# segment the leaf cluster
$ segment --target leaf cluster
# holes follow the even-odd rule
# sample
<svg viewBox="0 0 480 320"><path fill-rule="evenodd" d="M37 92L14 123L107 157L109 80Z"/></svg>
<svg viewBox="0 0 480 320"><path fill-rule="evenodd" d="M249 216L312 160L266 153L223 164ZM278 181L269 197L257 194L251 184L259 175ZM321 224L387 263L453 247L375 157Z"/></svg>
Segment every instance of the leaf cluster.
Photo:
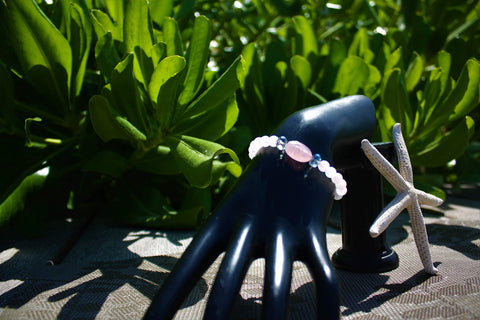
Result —
<svg viewBox="0 0 480 320"><path fill-rule="evenodd" d="M376 141L389 141L392 124L400 121L414 165L424 171L447 172L447 179L477 176L475 147L478 143L480 91L480 3L472 0L379 0L375 1L351 0L313 1L309 0L185 0L24 0L1 0L0 5L0 129L1 165L5 168L0 175L0 226L8 223L17 215L28 210L28 202L48 203L38 209L63 214L66 208L78 207L89 201L109 202L112 214L124 223L173 228L194 227L205 217L232 179L241 175L240 159L246 158L245 148L253 137L270 133L286 116L299 109L353 94L363 94L372 99L377 109ZM442 170L453 159L470 174ZM48 169L46 178L37 172ZM437 179L424 178L426 185Z"/></svg>

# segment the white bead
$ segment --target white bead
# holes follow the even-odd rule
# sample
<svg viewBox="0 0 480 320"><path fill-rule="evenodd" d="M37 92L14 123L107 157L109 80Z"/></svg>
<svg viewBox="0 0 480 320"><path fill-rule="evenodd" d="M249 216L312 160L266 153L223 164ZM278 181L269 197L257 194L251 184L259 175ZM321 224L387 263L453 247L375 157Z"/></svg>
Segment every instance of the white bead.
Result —
<svg viewBox="0 0 480 320"><path fill-rule="evenodd" d="M322 160L318 165L318 170L321 172L326 172L326 171L330 166L330 165L327 160Z"/></svg>
<svg viewBox="0 0 480 320"><path fill-rule="evenodd" d="M278 137L274 135L273 135L269 137L268 142L268 146L271 147L276 147L278 139Z"/></svg>
<svg viewBox="0 0 480 320"><path fill-rule="evenodd" d="M335 173L331 179L335 184L338 184L341 180L342 182L343 178L342 174L341 174L337 172L338 173Z"/></svg>
<svg viewBox="0 0 480 320"><path fill-rule="evenodd" d="M336 183L335 184L337 188L347 188L347 183L343 178L342 180Z"/></svg>
<svg viewBox="0 0 480 320"><path fill-rule="evenodd" d="M342 196L344 196L347 192L347 188L336 188L335 192L339 195Z"/></svg>
<svg viewBox="0 0 480 320"><path fill-rule="evenodd" d="M332 179L333 177L337 172L335 168L331 167L330 167L325 171L325 175L329 178Z"/></svg>

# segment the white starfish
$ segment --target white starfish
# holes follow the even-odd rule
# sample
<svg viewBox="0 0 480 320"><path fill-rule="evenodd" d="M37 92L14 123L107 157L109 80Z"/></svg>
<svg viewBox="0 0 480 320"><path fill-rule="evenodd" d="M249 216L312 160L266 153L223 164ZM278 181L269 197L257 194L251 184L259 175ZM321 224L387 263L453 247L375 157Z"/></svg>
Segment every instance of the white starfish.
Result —
<svg viewBox="0 0 480 320"><path fill-rule="evenodd" d="M401 125L398 123L392 127L393 140L397 153L400 173L396 170L390 162L384 158L376 148L366 138L362 142L362 148L366 156L377 169L389 182L397 190L397 195L381 212L370 228L370 236L375 237L381 234L400 213L407 208L410 217L414 239L425 271L431 274L435 274L438 270L433 265L429 246L428 237L420 205L424 204L432 206L438 206L442 204L443 200L415 188L413 184L413 174L409 156L404 139L401 132Z"/></svg>

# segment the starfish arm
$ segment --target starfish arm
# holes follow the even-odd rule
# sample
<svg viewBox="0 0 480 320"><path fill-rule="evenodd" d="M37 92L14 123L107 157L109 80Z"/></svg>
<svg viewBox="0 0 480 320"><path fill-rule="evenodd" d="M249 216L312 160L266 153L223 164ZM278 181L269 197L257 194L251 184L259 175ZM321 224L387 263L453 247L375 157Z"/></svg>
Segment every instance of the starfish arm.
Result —
<svg viewBox="0 0 480 320"><path fill-rule="evenodd" d="M410 204L413 199L408 193L399 193L381 212L370 228L369 232L371 237L375 238L385 231L386 229L401 212Z"/></svg>
<svg viewBox="0 0 480 320"><path fill-rule="evenodd" d="M413 175L411 163L408 151L402 134L401 127L401 123L397 123L393 126L392 133L393 140L397 153L400 175L407 181L413 184Z"/></svg>
<svg viewBox="0 0 480 320"><path fill-rule="evenodd" d="M372 164L389 182L398 192L405 191L411 188L410 186L398 172L390 162L384 158L382 154L365 138L361 143L362 148L365 154Z"/></svg>
<svg viewBox="0 0 480 320"><path fill-rule="evenodd" d="M425 192L417 189L416 191L419 203L427 205L436 207L441 205L443 202L443 200L435 196Z"/></svg>
<svg viewBox="0 0 480 320"><path fill-rule="evenodd" d="M427 232L422 213L418 202L415 201L407 208L409 212L412 228L412 230L419 255L425 271L430 274L436 274L438 271L434 266L432 261L429 244Z"/></svg>

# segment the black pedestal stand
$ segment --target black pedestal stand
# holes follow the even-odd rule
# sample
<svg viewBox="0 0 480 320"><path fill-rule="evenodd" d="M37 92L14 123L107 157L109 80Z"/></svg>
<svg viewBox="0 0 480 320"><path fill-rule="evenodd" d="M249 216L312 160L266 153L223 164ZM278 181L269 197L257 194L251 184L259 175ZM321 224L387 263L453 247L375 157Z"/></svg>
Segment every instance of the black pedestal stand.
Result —
<svg viewBox="0 0 480 320"><path fill-rule="evenodd" d="M341 226L343 247L335 252L332 258L333 265L339 269L357 272L383 272L397 268L399 262L397 254L387 245L385 232L376 238L369 237L369 228L384 207L383 194L383 183L382 176L370 163L364 155L362 160L358 162L358 166L352 167L344 170L343 174L348 184L349 193L342 199L341 208ZM389 161L393 162L395 158L393 143L373 144Z"/></svg>

